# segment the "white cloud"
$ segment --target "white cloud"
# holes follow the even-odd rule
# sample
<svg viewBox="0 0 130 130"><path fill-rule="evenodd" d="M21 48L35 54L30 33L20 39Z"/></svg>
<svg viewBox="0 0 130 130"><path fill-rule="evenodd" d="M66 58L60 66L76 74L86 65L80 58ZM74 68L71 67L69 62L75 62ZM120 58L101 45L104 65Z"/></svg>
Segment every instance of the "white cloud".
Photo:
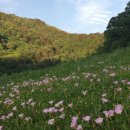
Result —
<svg viewBox="0 0 130 130"><path fill-rule="evenodd" d="M110 8L112 5L112 0L58 0L61 2L67 2L72 4L73 2L74 11L75 9L75 14L73 18L75 23L73 23L79 27L73 28L71 32L82 32L82 30L89 30L91 29L90 33L93 29L93 32L97 32L98 31L102 32L106 27L109 21L112 16L112 11L111 13Z"/></svg>
<svg viewBox="0 0 130 130"><path fill-rule="evenodd" d="M86 2L83 0L78 0L78 3L76 5L76 11L75 18L81 26L81 28L84 28L89 29L91 26L92 30L94 27L94 31L101 31L100 25L101 27L101 25L106 26L108 23L111 16L111 12L109 10L110 5L111 7L111 3L107 0L102 1L100 0L92 0L94 1L87 0Z"/></svg>

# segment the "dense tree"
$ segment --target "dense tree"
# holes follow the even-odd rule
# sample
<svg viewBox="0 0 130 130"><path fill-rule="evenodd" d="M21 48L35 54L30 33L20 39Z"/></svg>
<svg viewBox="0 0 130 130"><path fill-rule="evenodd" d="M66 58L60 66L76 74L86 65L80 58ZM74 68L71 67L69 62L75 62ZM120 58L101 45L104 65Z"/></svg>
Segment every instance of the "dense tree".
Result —
<svg viewBox="0 0 130 130"><path fill-rule="evenodd" d="M125 11L119 14L118 15L118 16L111 18L111 19L104 34L105 34L105 43L104 45L105 51L109 51L120 47L125 47L129 45L130 45L130 2L128 2L127 7L126 6Z"/></svg>

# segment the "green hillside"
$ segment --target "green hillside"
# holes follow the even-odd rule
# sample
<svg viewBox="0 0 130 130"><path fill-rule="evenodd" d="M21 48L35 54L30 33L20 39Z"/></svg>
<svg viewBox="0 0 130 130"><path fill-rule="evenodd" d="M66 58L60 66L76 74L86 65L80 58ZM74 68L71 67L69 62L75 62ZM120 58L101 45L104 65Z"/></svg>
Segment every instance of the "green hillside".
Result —
<svg viewBox="0 0 130 130"><path fill-rule="evenodd" d="M103 41L103 34L98 34L100 33L85 35L87 34L73 34L67 33L56 28L48 25L44 22L38 19L31 19L23 18L10 14L0 13L0 35L5 36L9 39L8 40L7 49L3 49L3 47L1 44L0 48L0 58L5 59L15 59L19 60L24 63L35 63L51 61L61 61L73 59L77 59L82 57L86 57L88 55L93 53L96 49Z"/></svg>
<svg viewBox="0 0 130 130"><path fill-rule="evenodd" d="M130 118L130 76L130 48L117 50L110 54L104 54L97 56L91 56L91 57L82 59L76 62L74 61L66 63L52 67L44 69L30 70L20 73L13 74L10 76L4 76L0 77L0 107L1 105L0 114L0 125L6 130L76 130L75 128L71 128L72 124L72 118L77 120L75 127L79 127L80 124L84 130L129 130ZM113 114L105 115L103 111L108 111L112 109ZM96 123L98 117L101 121ZM85 119L89 121L87 121L82 117L89 116Z"/></svg>

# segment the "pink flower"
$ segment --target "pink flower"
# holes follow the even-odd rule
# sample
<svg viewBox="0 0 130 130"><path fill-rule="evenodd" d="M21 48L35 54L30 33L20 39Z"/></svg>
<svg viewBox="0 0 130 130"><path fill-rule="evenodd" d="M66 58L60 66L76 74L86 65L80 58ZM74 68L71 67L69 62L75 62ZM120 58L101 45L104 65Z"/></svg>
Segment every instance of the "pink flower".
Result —
<svg viewBox="0 0 130 130"><path fill-rule="evenodd" d="M127 82L128 85L130 85L130 82Z"/></svg>
<svg viewBox="0 0 130 130"><path fill-rule="evenodd" d="M77 123L78 117L73 116L72 119L70 128L71 127L72 128L76 128L77 127Z"/></svg>
<svg viewBox="0 0 130 130"><path fill-rule="evenodd" d="M110 110L108 111L104 111L103 113L105 114L106 118L110 118L110 117L114 116L114 110Z"/></svg>
<svg viewBox="0 0 130 130"><path fill-rule="evenodd" d="M83 120L87 122L89 122L91 118L90 116L86 116L82 118L84 119Z"/></svg>
<svg viewBox="0 0 130 130"><path fill-rule="evenodd" d="M102 124L103 120L103 118L101 117L98 118L94 121L98 124Z"/></svg>
<svg viewBox="0 0 130 130"><path fill-rule="evenodd" d="M50 119L49 121L48 119L48 124L51 125L52 125L56 122L55 121L54 119Z"/></svg>
<svg viewBox="0 0 130 130"><path fill-rule="evenodd" d="M82 126L80 125L78 125L76 129L77 130L83 130Z"/></svg>
<svg viewBox="0 0 130 130"><path fill-rule="evenodd" d="M48 109L48 113L55 113L59 110L54 108L54 107L52 107Z"/></svg>
<svg viewBox="0 0 130 130"><path fill-rule="evenodd" d="M121 114L123 110L124 106L120 104L119 104L115 106L115 113L117 114Z"/></svg>
<svg viewBox="0 0 130 130"><path fill-rule="evenodd" d="M82 91L82 93L85 97L87 95L88 91L86 90L87 91Z"/></svg>
<svg viewBox="0 0 130 130"><path fill-rule="evenodd" d="M13 104L14 102L14 101L8 98L6 98L4 102L4 105L9 105L9 106Z"/></svg>
<svg viewBox="0 0 130 130"><path fill-rule="evenodd" d="M46 107L43 111L43 113L48 113L48 109Z"/></svg>
<svg viewBox="0 0 130 130"><path fill-rule="evenodd" d="M47 113L45 114L50 113L54 113L58 112L58 109L57 109L53 107L49 108L45 108L43 111L43 113Z"/></svg>
<svg viewBox="0 0 130 130"><path fill-rule="evenodd" d="M3 126L0 126L0 130L4 129L3 128Z"/></svg>

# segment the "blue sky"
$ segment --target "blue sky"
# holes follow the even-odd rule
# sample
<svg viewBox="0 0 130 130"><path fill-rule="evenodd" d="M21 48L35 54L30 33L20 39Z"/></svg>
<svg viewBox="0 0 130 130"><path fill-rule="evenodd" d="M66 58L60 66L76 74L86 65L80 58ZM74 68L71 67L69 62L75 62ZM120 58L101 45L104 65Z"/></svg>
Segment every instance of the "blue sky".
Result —
<svg viewBox="0 0 130 130"><path fill-rule="evenodd" d="M17 14L15 15L31 18L38 18L44 21L48 24L59 28L68 32L75 33L88 33L103 32L105 29L111 17L115 16L119 13L123 11L127 4L129 0L0 0L0 11L4 11L2 12Z"/></svg>

